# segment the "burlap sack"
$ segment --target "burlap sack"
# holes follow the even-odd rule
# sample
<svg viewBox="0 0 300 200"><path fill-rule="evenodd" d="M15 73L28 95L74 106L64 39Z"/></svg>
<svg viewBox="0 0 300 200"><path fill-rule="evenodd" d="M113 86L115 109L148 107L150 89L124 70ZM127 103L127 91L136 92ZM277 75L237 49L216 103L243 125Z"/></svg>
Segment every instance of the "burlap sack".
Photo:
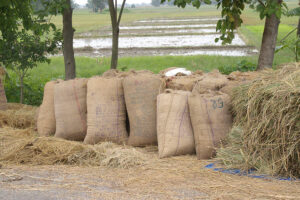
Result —
<svg viewBox="0 0 300 200"><path fill-rule="evenodd" d="M120 72L119 70L115 69L110 69L106 71L101 75L104 77L108 77L106 78L113 77L117 77Z"/></svg>
<svg viewBox="0 0 300 200"><path fill-rule="evenodd" d="M193 89L193 93L196 92L200 94L203 94L212 91L218 91L227 84L229 80L228 79L226 76L221 74L218 70L217 70L212 71L212 72L204 74L203 78L195 84L194 88Z"/></svg>
<svg viewBox="0 0 300 200"><path fill-rule="evenodd" d="M84 143L91 144L95 144L101 141L110 141L118 143L121 143L126 141L128 137L126 129L126 110L123 90L122 83L122 79L118 78L110 78L96 77L89 80L87 86L87 108L88 112L87 119L87 134L85 138Z"/></svg>
<svg viewBox="0 0 300 200"><path fill-rule="evenodd" d="M152 74L154 73L148 70L139 70L137 71L132 69L127 71L120 71L116 69L111 69L103 73L102 77L110 78L115 77L124 78L131 75L138 74Z"/></svg>
<svg viewBox="0 0 300 200"><path fill-rule="evenodd" d="M54 90L54 104L56 123L56 130L55 137L63 138L65 139L79 141L83 141L86 135L86 128L87 130L86 122L86 118L87 108L86 104L87 86L87 79L73 79L75 80L70 80L59 83L55 85Z"/></svg>
<svg viewBox="0 0 300 200"><path fill-rule="evenodd" d="M134 146L143 146L157 143L156 124L156 108L157 96L160 90L163 91L164 87L164 83L158 75L153 75L146 73L148 74L141 74L133 75L126 77L123 81L124 92L126 105L130 124L130 132L129 137L128 144Z"/></svg>
<svg viewBox="0 0 300 200"><path fill-rule="evenodd" d="M217 94L193 94L189 97L188 101L190 110L190 113L194 135L196 150L197 155L198 159L208 159L214 156L215 152L215 148L219 146L221 140L224 139L230 130L232 125L232 117L229 111L229 97L227 94L219 93Z"/></svg>
<svg viewBox="0 0 300 200"><path fill-rule="evenodd" d="M259 76L259 73L257 72L245 72L235 71L228 75L228 82L225 86L220 89L220 91L229 95L230 96L232 96L232 93L234 88L239 86L243 84L249 83L251 81L255 79Z"/></svg>
<svg viewBox="0 0 300 200"><path fill-rule="evenodd" d="M200 75L191 75L189 76L180 76L170 77L166 78L166 88L175 90L179 90L192 91L192 90L197 82L198 81L204 78Z"/></svg>
<svg viewBox="0 0 300 200"><path fill-rule="evenodd" d="M51 136L55 134L56 129L56 125L54 107L54 86L59 82L57 81L50 81L45 84L44 91L43 101L39 109L37 120L37 129L40 136Z"/></svg>
<svg viewBox="0 0 300 200"><path fill-rule="evenodd" d="M185 91L180 91L166 90L166 92L157 96L157 131L158 141L159 157L162 158L172 156L182 155L187 154L191 154L195 152L195 147L193 131L190 118L188 103L188 96L192 93Z"/></svg>

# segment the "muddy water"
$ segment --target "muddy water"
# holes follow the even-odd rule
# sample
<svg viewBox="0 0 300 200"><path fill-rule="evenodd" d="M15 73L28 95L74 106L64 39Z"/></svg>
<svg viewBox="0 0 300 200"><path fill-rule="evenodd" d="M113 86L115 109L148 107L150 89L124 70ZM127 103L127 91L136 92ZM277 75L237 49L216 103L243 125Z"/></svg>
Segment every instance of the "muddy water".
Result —
<svg viewBox="0 0 300 200"><path fill-rule="evenodd" d="M141 20L136 22L143 23L161 23L178 22L197 22L212 21L216 21L220 19L221 18L213 17L211 18L207 18L191 19L166 19L150 20Z"/></svg>
<svg viewBox="0 0 300 200"><path fill-rule="evenodd" d="M151 48L172 47L179 47L214 46L221 46L221 42L215 43L214 39L220 35L217 34L212 34L208 35L193 35L171 36L164 36L130 37L120 37L119 42L119 48ZM111 38L90 38L86 39L82 38L83 39L74 39L74 48L78 48L91 47L95 49L107 48L111 48L112 44ZM245 45L244 41L243 41L237 34L231 45L236 45L241 46Z"/></svg>
<svg viewBox="0 0 300 200"><path fill-rule="evenodd" d="M169 55L174 56L184 56L201 55L210 55L227 56L248 56L249 54L253 54L257 52L255 50L249 51L249 50L245 48L246 49L241 49L233 50L235 49L217 50L195 50L183 53L182 52L178 52L172 53Z"/></svg>
<svg viewBox="0 0 300 200"><path fill-rule="evenodd" d="M158 30L155 32L160 33L165 33L163 34L167 33L171 34L176 33L188 33L186 34L191 33L216 33L216 30L214 29L175 29L173 30Z"/></svg>
<svg viewBox="0 0 300 200"><path fill-rule="evenodd" d="M169 25L153 26L152 25L146 26L121 26L120 29L122 30L126 30L143 29L162 29L179 28L203 28L212 27L216 27L216 24L194 24L190 25Z"/></svg>

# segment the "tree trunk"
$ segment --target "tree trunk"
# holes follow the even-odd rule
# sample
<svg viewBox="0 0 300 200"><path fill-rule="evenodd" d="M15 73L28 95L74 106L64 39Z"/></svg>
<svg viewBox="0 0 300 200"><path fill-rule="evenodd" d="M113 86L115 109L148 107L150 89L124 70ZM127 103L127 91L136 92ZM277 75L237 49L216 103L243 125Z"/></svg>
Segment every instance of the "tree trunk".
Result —
<svg viewBox="0 0 300 200"><path fill-rule="evenodd" d="M300 37L300 19L299 17L298 23L297 32L297 36Z"/></svg>
<svg viewBox="0 0 300 200"><path fill-rule="evenodd" d="M257 70L261 70L265 68L272 68L274 58L276 43L278 33L278 29L280 21L276 16L277 15L273 14L269 17L266 17L264 31L263 35L261 48L259 57Z"/></svg>
<svg viewBox="0 0 300 200"><path fill-rule="evenodd" d="M112 48L111 65L111 69L115 69L117 68L118 58L118 43L119 31L119 27L117 19L117 13L116 9L117 5L116 4L115 5L113 0L108 0L109 7L111 19L112 29Z"/></svg>
<svg viewBox="0 0 300 200"><path fill-rule="evenodd" d="M72 13L73 11L71 7L71 2L70 0L66 0L67 7L64 9L63 14L63 50L65 69L65 80L67 80L72 79L76 77L76 69L74 56L73 43L74 30L72 26Z"/></svg>
<svg viewBox="0 0 300 200"><path fill-rule="evenodd" d="M275 14L270 15L272 16L266 17L264 31L263 35L261 48L259 57L257 70L261 70L265 68L272 68L274 57L278 32L278 29L280 21L276 16Z"/></svg>
<svg viewBox="0 0 300 200"><path fill-rule="evenodd" d="M20 103L23 104L24 100L24 84L23 80L24 78L21 74L20 79Z"/></svg>
<svg viewBox="0 0 300 200"><path fill-rule="evenodd" d="M119 35L119 27L116 27L114 28L113 29L112 47L112 51L111 64L111 69L116 69L118 64L118 51Z"/></svg>

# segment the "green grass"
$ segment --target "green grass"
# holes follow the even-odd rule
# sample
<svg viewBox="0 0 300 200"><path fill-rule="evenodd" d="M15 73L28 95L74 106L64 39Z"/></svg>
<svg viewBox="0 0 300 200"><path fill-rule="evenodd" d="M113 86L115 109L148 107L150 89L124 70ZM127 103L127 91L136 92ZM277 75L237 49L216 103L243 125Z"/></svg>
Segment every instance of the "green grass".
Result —
<svg viewBox="0 0 300 200"><path fill-rule="evenodd" d="M262 38L264 27L263 25L259 25L253 26L254 25L250 26L242 26L240 30L240 31L244 36L247 40L247 44L255 46L258 49L260 49ZM295 61L294 55L292 51L288 49L279 52L275 54L274 61L274 66L283 63L291 62ZM277 41L279 41L295 28L294 26L284 24L280 24L278 34ZM296 32L295 32L289 36L289 39L295 39L296 37Z"/></svg>
<svg viewBox="0 0 300 200"><path fill-rule="evenodd" d="M120 58L118 68L127 70L132 69L138 70L147 69L157 73L165 68L174 67L184 67L193 71L198 70L209 71L221 67L225 68L235 66L237 62L244 60L255 63L258 57L233 57L211 56L201 55L199 56L165 56L131 57ZM44 84L51 80L64 78L64 64L63 57L51 57L51 64L39 64L38 67L34 68L28 72L28 76L24 80L26 88L25 89L25 104L40 105L42 100ZM76 63L77 77L86 77L88 78L96 75L100 75L105 71L109 69L110 63L110 58L104 58L100 59L84 57L76 57ZM12 71L9 71L10 79L6 79L5 83L6 93L9 102L19 102L19 92L18 79Z"/></svg>

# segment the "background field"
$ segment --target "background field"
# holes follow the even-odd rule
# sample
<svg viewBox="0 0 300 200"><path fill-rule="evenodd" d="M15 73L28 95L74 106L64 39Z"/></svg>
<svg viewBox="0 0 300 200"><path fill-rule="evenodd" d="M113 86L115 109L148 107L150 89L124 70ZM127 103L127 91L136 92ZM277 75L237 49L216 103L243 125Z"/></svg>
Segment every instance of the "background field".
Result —
<svg viewBox="0 0 300 200"><path fill-rule="evenodd" d="M200 70L209 71L216 68L221 68L223 69L236 67L238 63L244 60L256 66L258 55L243 57L208 56L200 55L198 56L160 56L124 57L119 60L119 70L138 69L148 69L156 73L165 68L177 66L178 67L185 67L191 70ZM28 74L25 81L25 104L31 104L38 105L42 102L43 87L46 82L53 79L64 78L64 69L63 56L51 57L51 64L39 64L37 68L32 69ZM184 9L173 7L168 7L156 8L150 7L130 9L125 10L122 20L122 26L141 19L166 18L184 18L202 16L220 16L220 11L213 6L205 6L199 9L188 7ZM99 30L110 26L110 17L108 12L104 11L102 14L98 13L93 13L88 10L74 10L73 25L76 30L75 37L84 32ZM244 24L239 30L247 44L252 45L259 49L263 32L264 20L260 20L256 11L250 9L246 9L243 15ZM110 64L110 58L100 58L76 57L77 77L89 77L101 74L109 68ZM9 76L5 82L6 94L10 102L19 102L19 89L18 80L16 76L13 72L9 71ZM295 28L298 22L298 17L283 17L279 29L278 42L289 32ZM275 55L274 66L283 63L294 61L294 56L292 51L287 49ZM51 17L51 19L60 29L62 25L62 16ZM297 6L297 1L292 1L287 4L292 8ZM296 37L296 32L289 37L293 39Z"/></svg>

